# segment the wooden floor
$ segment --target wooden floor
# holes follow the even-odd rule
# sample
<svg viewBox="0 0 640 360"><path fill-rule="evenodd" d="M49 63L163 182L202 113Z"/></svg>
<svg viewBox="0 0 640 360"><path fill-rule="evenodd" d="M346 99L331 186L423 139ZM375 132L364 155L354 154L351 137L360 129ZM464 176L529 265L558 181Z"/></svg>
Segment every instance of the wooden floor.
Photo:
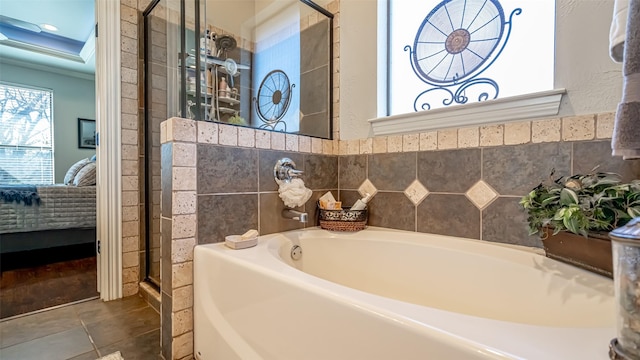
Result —
<svg viewBox="0 0 640 360"><path fill-rule="evenodd" d="M12 256L10 261L4 258L0 280L0 315L1 319L97 296L96 285L97 274L96 257L92 256L87 257L80 252L73 253L75 256L64 256L50 259L51 263L42 260L42 256L25 254ZM26 267L17 266L20 262L24 263ZM19 257L23 255L24 259L20 261Z"/></svg>

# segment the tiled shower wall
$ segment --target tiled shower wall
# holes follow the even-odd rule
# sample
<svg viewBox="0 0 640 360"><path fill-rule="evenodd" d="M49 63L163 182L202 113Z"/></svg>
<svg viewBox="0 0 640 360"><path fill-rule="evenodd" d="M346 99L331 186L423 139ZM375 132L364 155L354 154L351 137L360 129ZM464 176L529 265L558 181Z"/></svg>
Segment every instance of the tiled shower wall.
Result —
<svg viewBox="0 0 640 360"><path fill-rule="evenodd" d="M122 291L125 297L139 293L139 288L144 289L140 293L155 309L159 311L159 300L155 291L148 284L140 283L145 277L146 258L145 253L145 194L144 185L145 181L144 142L144 91L143 87L144 49L142 13L153 0L120 0L120 11L121 43L120 53L121 69L121 129L122 205ZM149 229L152 233L151 251L152 255L151 271L155 279L159 278L160 215L159 208L160 186L160 171L159 160L160 156L159 123L167 118L166 113L157 103L163 99L159 96L154 99L156 105L152 115L154 124L152 157L154 162L152 176L153 184L151 198L153 217ZM162 44L156 43L158 48L167 47ZM164 81L159 75L154 80ZM154 86L159 84L155 81Z"/></svg>
<svg viewBox="0 0 640 360"><path fill-rule="evenodd" d="M144 227L144 201L143 184L144 164L142 160L144 152L140 139L143 122L142 110L143 106L142 84L140 80L142 65L142 53L140 45L143 32L139 29L141 13L151 0L120 0L121 47L120 51L121 69L121 129L122 146L121 150L122 186L122 285L123 296L130 296L138 293L140 281L144 276L143 268L145 241L140 229Z"/></svg>

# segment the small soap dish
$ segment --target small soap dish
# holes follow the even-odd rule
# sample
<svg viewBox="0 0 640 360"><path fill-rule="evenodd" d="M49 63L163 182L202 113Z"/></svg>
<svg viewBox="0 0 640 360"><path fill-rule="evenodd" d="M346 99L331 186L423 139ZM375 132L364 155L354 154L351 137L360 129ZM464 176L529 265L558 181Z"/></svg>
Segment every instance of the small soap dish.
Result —
<svg viewBox="0 0 640 360"><path fill-rule="evenodd" d="M257 237L249 239L242 239L242 235L229 235L225 237L225 245L232 249L243 249L252 247L257 245L257 241L258 241Z"/></svg>

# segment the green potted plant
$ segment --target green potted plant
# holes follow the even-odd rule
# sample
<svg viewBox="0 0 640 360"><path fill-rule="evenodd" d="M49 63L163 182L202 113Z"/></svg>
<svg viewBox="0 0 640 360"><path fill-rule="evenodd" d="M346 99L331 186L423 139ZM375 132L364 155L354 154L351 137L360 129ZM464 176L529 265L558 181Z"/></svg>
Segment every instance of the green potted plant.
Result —
<svg viewBox="0 0 640 360"><path fill-rule="evenodd" d="M542 183L521 199L520 203L527 212L530 235L540 234L547 256L585 268L612 277L612 262L610 241L607 235L608 232L627 223L632 218L640 216L640 180L634 180L629 183L622 183L619 174L604 172L593 171L587 174L559 177L553 181L553 172L547 181Z"/></svg>

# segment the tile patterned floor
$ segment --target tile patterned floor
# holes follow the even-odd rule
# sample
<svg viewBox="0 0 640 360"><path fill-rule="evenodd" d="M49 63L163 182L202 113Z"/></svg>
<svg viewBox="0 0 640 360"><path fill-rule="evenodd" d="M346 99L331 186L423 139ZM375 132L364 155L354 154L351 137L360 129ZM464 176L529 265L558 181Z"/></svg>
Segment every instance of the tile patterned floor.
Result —
<svg viewBox="0 0 640 360"><path fill-rule="evenodd" d="M125 360L141 360L160 359L160 315L137 295L128 298L107 302L94 300L59 308L0 322L0 360L92 360L119 350Z"/></svg>

